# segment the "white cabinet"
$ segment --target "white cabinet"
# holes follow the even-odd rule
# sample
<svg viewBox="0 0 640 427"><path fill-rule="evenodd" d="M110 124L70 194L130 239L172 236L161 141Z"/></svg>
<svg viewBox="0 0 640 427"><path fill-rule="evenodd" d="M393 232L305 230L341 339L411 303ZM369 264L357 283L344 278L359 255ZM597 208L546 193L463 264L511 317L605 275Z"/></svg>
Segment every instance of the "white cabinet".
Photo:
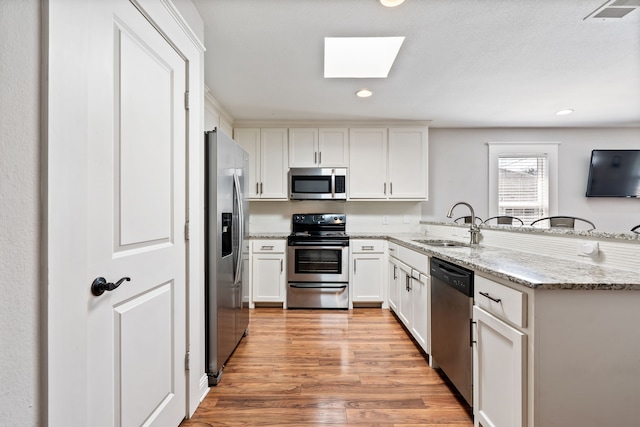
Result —
<svg viewBox="0 0 640 427"><path fill-rule="evenodd" d="M411 333L422 348L429 354L431 353L429 336L430 306L430 287L429 276L418 272L416 270L412 270L411 286L410 290L412 302L412 308L410 326Z"/></svg>
<svg viewBox="0 0 640 427"><path fill-rule="evenodd" d="M399 269L398 292L398 310L396 313L404 325L410 329L411 321L413 317L413 307L411 289L411 268L400 261L398 264Z"/></svg>
<svg viewBox="0 0 640 427"><path fill-rule="evenodd" d="M285 298L286 272L285 257L286 241L282 240L253 240L252 245L251 267L252 289L253 293L252 298L253 302L268 302L285 303Z"/></svg>
<svg viewBox="0 0 640 427"><path fill-rule="evenodd" d="M250 167L247 188L249 198L253 200L261 199L282 200L288 200L288 130L284 128L237 128L234 133L235 139L248 153Z"/></svg>
<svg viewBox="0 0 640 427"><path fill-rule="evenodd" d="M387 128L351 128L349 138L349 179L348 198L353 199L386 199L386 188L387 166L386 161L387 139Z"/></svg>
<svg viewBox="0 0 640 427"><path fill-rule="evenodd" d="M348 167L348 128L289 128L289 167Z"/></svg>
<svg viewBox="0 0 640 427"><path fill-rule="evenodd" d="M430 317L431 309L429 266L429 258L426 254L389 242L389 280L388 284L389 302L389 307L395 312L397 316L421 347L428 355L431 351L430 340Z"/></svg>
<svg viewBox="0 0 640 427"><path fill-rule="evenodd" d="M400 278L399 271L399 262L396 257L398 249L398 245L394 243L388 243L388 250L389 254L388 261L388 305L391 310L397 313L398 309L399 287Z"/></svg>
<svg viewBox="0 0 640 427"><path fill-rule="evenodd" d="M428 136L426 128L390 128L388 136L388 183L389 191L387 196L391 199L426 199L428 194Z"/></svg>
<svg viewBox="0 0 640 427"><path fill-rule="evenodd" d="M242 259L243 267L242 274L243 274L241 282L242 284L242 303L244 307L249 307L253 308L251 298L251 273L250 250L250 243L247 239L243 242L242 255Z"/></svg>
<svg viewBox="0 0 640 427"><path fill-rule="evenodd" d="M474 426L519 427L526 425L525 413L526 355L526 334L510 326L477 306L473 306L473 318L476 328L476 341L473 354L474 389Z"/></svg>
<svg viewBox="0 0 640 427"><path fill-rule="evenodd" d="M350 240L351 256L351 266L350 279L351 297L352 303L381 303L383 307L387 307L385 295L385 270L384 241L380 240L356 239Z"/></svg>
<svg viewBox="0 0 640 427"><path fill-rule="evenodd" d="M473 405L475 426L520 427L527 425L526 417L527 353L527 336L525 332L516 328L526 326L526 294L477 275L475 279L473 321L475 325L473 353L474 388Z"/></svg>
<svg viewBox="0 0 640 427"><path fill-rule="evenodd" d="M419 200L427 199L428 177L428 136L427 129L423 127L401 128L351 128L349 140L349 179L350 185L348 198L355 199Z"/></svg>

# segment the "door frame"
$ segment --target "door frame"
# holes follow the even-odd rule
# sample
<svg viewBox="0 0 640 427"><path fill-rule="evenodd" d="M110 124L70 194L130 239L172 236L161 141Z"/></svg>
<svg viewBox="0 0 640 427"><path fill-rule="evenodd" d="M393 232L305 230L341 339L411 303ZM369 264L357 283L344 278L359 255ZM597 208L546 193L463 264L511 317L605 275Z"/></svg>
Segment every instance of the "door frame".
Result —
<svg viewBox="0 0 640 427"><path fill-rule="evenodd" d="M42 86L41 137L44 145L41 161L43 173L42 263L43 301L41 309L42 329L42 415L44 425L87 425L88 390L91 386L87 380L87 329L83 321L90 284L87 252L87 191L86 178L90 172L86 162L88 151L88 78L85 64L90 47L87 42L91 30L88 18L92 0L45 0L42 7ZM204 167L203 144L204 118L204 82L203 77L204 45L170 0L129 0L182 56L187 64L188 109L187 113L186 194L186 216L189 226L186 253L186 343L190 358L187 374L187 400L185 404L185 417L191 416L208 390L203 356L204 342L204 290L203 187Z"/></svg>

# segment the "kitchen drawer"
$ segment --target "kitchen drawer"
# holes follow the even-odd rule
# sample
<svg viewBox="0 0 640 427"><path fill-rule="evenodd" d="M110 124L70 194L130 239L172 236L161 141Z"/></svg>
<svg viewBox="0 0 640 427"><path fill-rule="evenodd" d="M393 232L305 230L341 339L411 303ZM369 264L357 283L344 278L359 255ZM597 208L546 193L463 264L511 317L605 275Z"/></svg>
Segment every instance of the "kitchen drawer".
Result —
<svg viewBox="0 0 640 427"><path fill-rule="evenodd" d="M350 240L351 252L354 253L384 253L384 240L363 240L353 239Z"/></svg>
<svg viewBox="0 0 640 427"><path fill-rule="evenodd" d="M426 254L401 246L397 249L399 249L399 254L398 258L413 268L424 274L429 274L429 258Z"/></svg>
<svg viewBox="0 0 640 427"><path fill-rule="evenodd" d="M474 304L502 319L522 328L527 327L526 322L526 293L521 292L485 278L481 276L476 275L474 279Z"/></svg>
<svg viewBox="0 0 640 427"><path fill-rule="evenodd" d="M398 258L399 256L399 245L395 243L389 242L388 245L388 252L389 256L391 256L395 258Z"/></svg>
<svg viewBox="0 0 640 427"><path fill-rule="evenodd" d="M260 240L258 241L252 241L252 249L253 253L284 253L286 248L286 240Z"/></svg>

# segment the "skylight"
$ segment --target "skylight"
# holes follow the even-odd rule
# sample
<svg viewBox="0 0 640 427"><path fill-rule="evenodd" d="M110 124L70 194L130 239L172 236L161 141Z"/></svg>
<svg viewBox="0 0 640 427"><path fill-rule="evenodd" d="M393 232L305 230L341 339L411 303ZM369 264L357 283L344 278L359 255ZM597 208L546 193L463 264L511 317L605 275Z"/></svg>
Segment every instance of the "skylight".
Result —
<svg viewBox="0 0 640 427"><path fill-rule="evenodd" d="M393 64L405 37L325 37L325 51L324 78L386 78Z"/></svg>

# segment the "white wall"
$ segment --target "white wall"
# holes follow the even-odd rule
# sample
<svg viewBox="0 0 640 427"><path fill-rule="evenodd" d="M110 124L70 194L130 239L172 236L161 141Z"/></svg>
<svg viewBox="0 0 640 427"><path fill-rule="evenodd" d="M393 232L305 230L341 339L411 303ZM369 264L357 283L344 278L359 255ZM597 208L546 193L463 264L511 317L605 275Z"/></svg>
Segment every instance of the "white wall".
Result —
<svg viewBox="0 0 640 427"><path fill-rule="evenodd" d="M598 230L625 232L640 223L640 199L585 198L590 154L592 149L640 149L640 128L542 128L458 129L430 128L429 201L422 204L422 216L423 220L448 221L446 214L450 206L457 201L466 201L473 206L476 214L484 219L488 214L488 149L486 142L495 141L514 142L559 141L559 205L558 214L583 217L594 222ZM468 211L462 205L454 210L454 216L465 216Z"/></svg>
<svg viewBox="0 0 640 427"><path fill-rule="evenodd" d="M0 426L38 426L41 412L40 403L40 372L39 314L41 290L39 276L40 229L39 224L40 207L39 138L39 98L40 12L41 2L37 0L0 1L0 101L0 210L0 347Z"/></svg>

